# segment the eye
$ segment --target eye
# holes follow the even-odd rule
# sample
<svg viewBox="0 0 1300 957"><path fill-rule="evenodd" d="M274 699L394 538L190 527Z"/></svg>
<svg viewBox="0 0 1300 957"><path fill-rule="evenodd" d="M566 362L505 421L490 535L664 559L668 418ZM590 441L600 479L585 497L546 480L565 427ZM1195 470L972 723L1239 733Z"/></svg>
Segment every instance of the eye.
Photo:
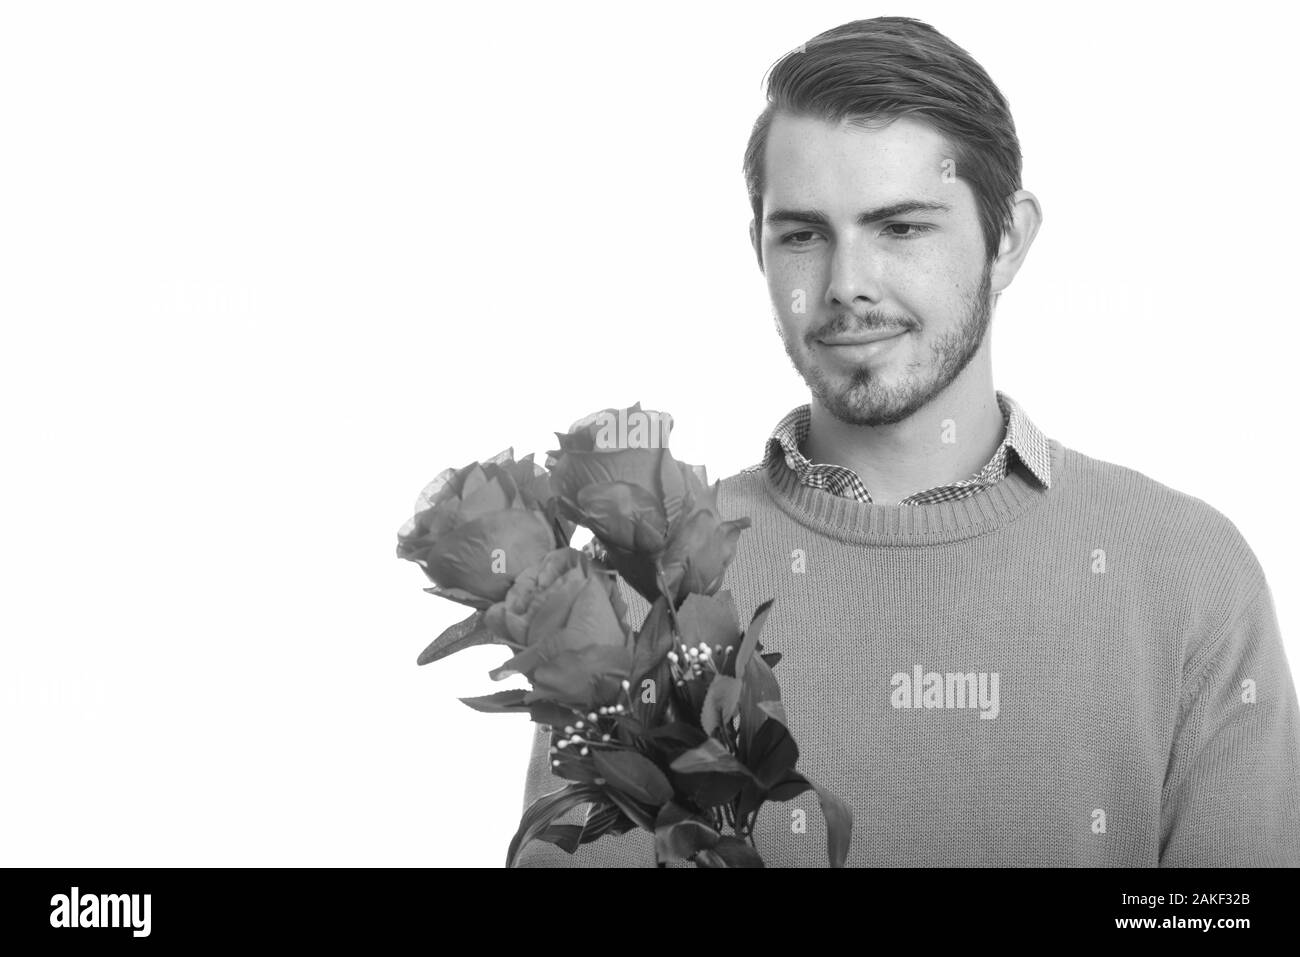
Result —
<svg viewBox="0 0 1300 957"><path fill-rule="evenodd" d="M818 234L812 230L803 230L788 234L780 239L783 244L797 247L810 244Z"/></svg>
<svg viewBox="0 0 1300 957"><path fill-rule="evenodd" d="M925 233L931 231L933 227L925 224L907 223L890 223L885 228L885 232L889 237L906 240L916 238ZM916 230L908 234L907 230Z"/></svg>

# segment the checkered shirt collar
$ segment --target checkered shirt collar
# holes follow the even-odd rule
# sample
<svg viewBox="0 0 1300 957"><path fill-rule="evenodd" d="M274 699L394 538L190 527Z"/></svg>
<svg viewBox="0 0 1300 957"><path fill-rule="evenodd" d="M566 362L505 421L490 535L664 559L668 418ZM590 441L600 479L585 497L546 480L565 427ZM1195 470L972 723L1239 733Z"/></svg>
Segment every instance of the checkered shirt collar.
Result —
<svg viewBox="0 0 1300 957"><path fill-rule="evenodd" d="M902 504L928 504L960 498L992 485L1004 477L1009 466L1008 454L1012 452L1042 485L1050 488L1050 450L1047 438L1009 395L999 391L995 394L1003 417L1005 432L1003 440L988 463L968 479L916 493L903 500ZM812 463L802 452L810 428L811 405L806 403L790 411L776 426L766 442L763 463L745 471L768 469L777 458L798 475L803 484L825 489L839 495L867 503L872 501L859 476L853 470L837 465Z"/></svg>

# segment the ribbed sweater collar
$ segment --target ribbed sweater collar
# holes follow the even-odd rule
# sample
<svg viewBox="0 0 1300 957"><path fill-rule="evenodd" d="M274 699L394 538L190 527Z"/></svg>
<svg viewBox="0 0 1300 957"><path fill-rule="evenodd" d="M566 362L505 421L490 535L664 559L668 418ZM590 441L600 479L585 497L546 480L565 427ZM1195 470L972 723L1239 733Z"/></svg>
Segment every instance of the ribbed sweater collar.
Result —
<svg viewBox="0 0 1300 957"><path fill-rule="evenodd" d="M750 477L760 482L770 499L792 519L819 534L851 544L891 546L919 546L955 541L991 532L1010 524L1058 494L1071 477L1065 471L1065 450L1056 439L1050 439L1052 488L1043 487L1019 462L997 484L970 497L953 501L922 505L866 504L800 483L798 475L778 459Z"/></svg>

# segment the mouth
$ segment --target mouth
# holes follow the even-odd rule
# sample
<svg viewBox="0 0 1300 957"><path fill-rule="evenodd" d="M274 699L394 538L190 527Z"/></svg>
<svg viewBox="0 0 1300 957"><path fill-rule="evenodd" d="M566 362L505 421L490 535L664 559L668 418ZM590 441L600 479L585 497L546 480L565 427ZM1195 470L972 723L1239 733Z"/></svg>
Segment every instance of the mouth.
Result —
<svg viewBox="0 0 1300 957"><path fill-rule="evenodd" d="M905 338L909 330L902 327L887 328L827 337L815 340L831 366L846 371L858 370L864 366L877 366L885 362Z"/></svg>
<svg viewBox="0 0 1300 957"><path fill-rule="evenodd" d="M903 327L892 327L855 333L826 337L816 340L822 345L834 347L851 347L860 346L895 338L909 331Z"/></svg>

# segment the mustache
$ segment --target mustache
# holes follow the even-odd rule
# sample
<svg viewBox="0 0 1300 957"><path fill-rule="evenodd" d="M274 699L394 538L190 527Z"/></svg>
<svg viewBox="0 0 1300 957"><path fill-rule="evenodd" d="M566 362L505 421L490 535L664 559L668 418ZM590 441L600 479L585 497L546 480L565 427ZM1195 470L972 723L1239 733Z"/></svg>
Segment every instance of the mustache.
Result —
<svg viewBox="0 0 1300 957"><path fill-rule="evenodd" d="M916 327L916 323L903 317L869 312L860 322L851 314L840 313L836 315L827 323L811 331L805 336L809 344L817 339L851 333L867 332L887 328L902 328L910 331Z"/></svg>

